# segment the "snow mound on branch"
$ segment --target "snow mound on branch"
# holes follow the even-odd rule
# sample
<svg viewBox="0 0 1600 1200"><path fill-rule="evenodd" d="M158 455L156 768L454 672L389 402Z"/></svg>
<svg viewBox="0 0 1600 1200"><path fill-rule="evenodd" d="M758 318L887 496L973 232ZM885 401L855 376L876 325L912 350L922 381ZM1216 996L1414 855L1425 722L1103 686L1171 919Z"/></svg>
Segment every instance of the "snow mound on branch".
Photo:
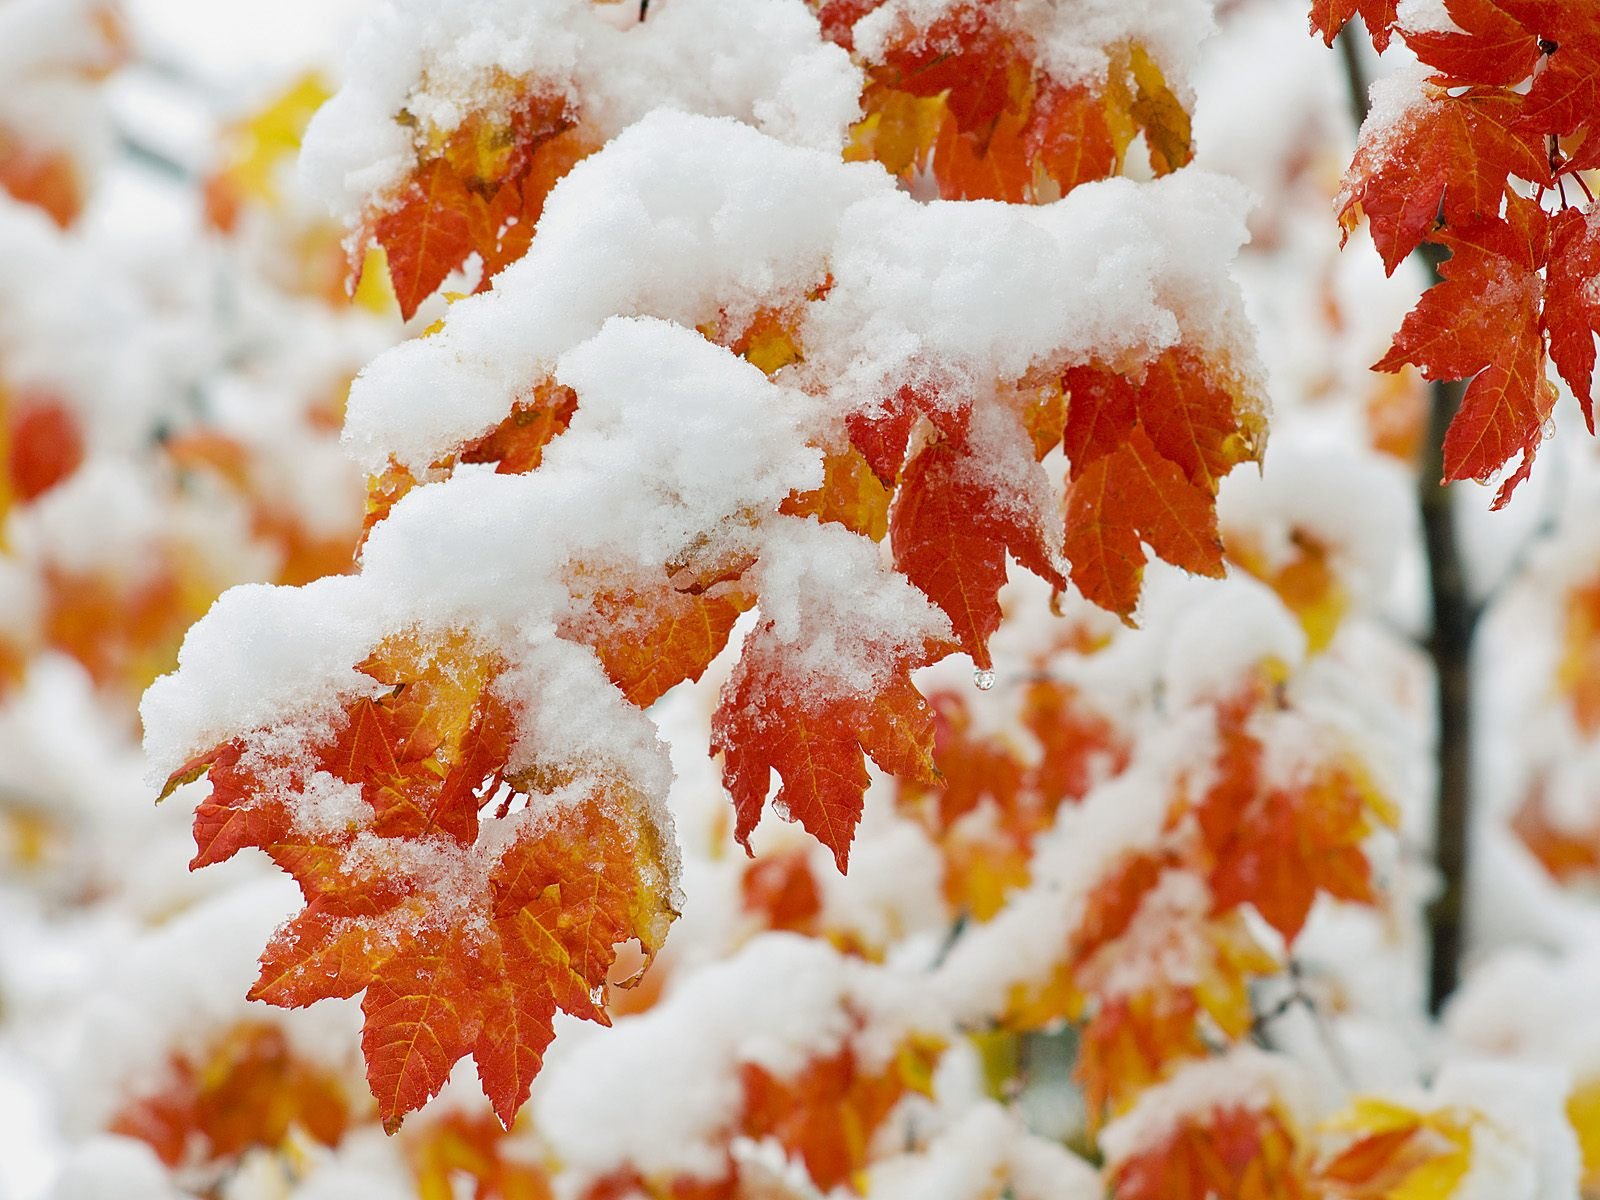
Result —
<svg viewBox="0 0 1600 1200"><path fill-rule="evenodd" d="M903 1038L919 1030L944 1028L923 980L842 955L823 942L788 934L767 934L752 941L738 955L696 971L653 1010L596 1033L569 1049L559 1042L534 1090L534 1128L556 1148L570 1176L593 1181L624 1167L648 1177L719 1178L724 1170L726 1130L736 1123L742 1102L741 1066L754 1065L779 1078L793 1078L815 1059L838 1053L848 1042L864 1071L887 1066Z"/></svg>
<svg viewBox="0 0 1600 1200"><path fill-rule="evenodd" d="M306 135L301 168L309 184L349 224L358 220L368 201L403 182L424 139L450 133L503 80L527 80L539 93L564 95L580 118L603 142L657 107L737 118L785 141L837 153L859 111L860 74L843 50L822 40L815 16L802 0L660 0L640 22L635 4L598 4L590 0L469 0L387 0L362 28L351 49L345 85L316 116Z"/></svg>
<svg viewBox="0 0 1600 1200"><path fill-rule="evenodd" d="M1037 367L1087 361L1147 360L1181 340L1236 355L1233 367L1249 376L1248 334L1228 265L1246 237L1244 189L1221 177L1188 170L1146 185L1118 179L1081 187L1053 205L1025 207L988 202L919 204L876 167L781 143L734 122L661 111L652 114L568 174L552 192L530 253L496 278L492 291L454 304L437 334L403 344L374 360L352 388L345 435L352 452L368 471L382 471L391 459L417 472L502 419L513 401L613 314L654 316L693 328L725 316L733 325L765 307L805 306L803 362L789 372L807 392L825 394L835 412L868 408L905 383L929 382L950 393L972 392ZM825 297L807 304L807 294L832 280Z"/></svg>
<svg viewBox="0 0 1600 1200"><path fill-rule="evenodd" d="M878 1200L976 1200L1004 1193L1020 1200L1099 1200L1105 1194L1097 1171L1059 1144L1031 1133L1016 1117L995 1103L980 1103L917 1151L884 1160L872 1166L866 1192Z"/></svg>

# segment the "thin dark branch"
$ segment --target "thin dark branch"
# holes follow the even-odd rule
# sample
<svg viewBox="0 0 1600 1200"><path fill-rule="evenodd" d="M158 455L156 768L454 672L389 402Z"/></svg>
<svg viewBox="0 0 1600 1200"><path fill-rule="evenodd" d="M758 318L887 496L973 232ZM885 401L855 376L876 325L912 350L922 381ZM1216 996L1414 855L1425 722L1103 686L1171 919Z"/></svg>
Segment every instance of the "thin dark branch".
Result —
<svg viewBox="0 0 1600 1200"><path fill-rule="evenodd" d="M195 181L195 172L188 166L124 132L118 135L119 150L128 157L153 170L172 179L187 183Z"/></svg>
<svg viewBox="0 0 1600 1200"><path fill-rule="evenodd" d="M1357 128L1365 122L1368 112L1369 86L1361 56L1362 52L1360 44L1353 32L1353 26L1346 26L1336 38L1348 86L1352 114Z"/></svg>

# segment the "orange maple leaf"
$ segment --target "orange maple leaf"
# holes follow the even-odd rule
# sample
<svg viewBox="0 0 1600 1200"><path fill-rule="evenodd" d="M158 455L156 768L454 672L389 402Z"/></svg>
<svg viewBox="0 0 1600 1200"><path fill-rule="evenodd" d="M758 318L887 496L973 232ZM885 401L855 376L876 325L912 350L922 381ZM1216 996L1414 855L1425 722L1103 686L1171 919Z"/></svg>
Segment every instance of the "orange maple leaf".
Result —
<svg viewBox="0 0 1600 1200"><path fill-rule="evenodd" d="M1274 1109L1231 1104L1183 1119L1166 1137L1117 1165L1112 1173L1112 1188L1117 1200L1209 1200L1213 1197L1229 1197L1238 1200L1310 1200L1317 1194L1306 1177L1304 1161L1288 1124Z"/></svg>
<svg viewBox="0 0 1600 1200"><path fill-rule="evenodd" d="M212 794L196 809L196 866L225 859L248 845L261 848L299 883L307 905L270 942L250 997L289 1008L363 992L363 1050L380 1115L389 1131L441 1088L455 1062L470 1053L496 1113L508 1128L539 1069L556 1008L605 1024L604 994L617 943L637 937L648 957L659 945L673 914L663 892L664 848L640 801L620 782L546 814L531 806L508 818L517 796L573 782L532 769L513 776L506 770L516 716L492 688L499 664L462 639L434 646L408 637L389 641L361 668L392 691L352 701L341 725L303 755L284 760L243 740L228 743L175 774L168 788L209 770ZM499 801L493 837L480 841L480 807ZM331 801L307 815L306 791L330 788Z"/></svg>
<svg viewBox="0 0 1600 1200"><path fill-rule="evenodd" d="M749 1062L740 1068L744 1092L743 1133L756 1139L771 1138L792 1155L800 1157L816 1187L825 1193L841 1186L856 1186L856 1174L866 1165L870 1141L892 1109L910 1091L930 1092L932 1068L944 1049L942 1041L912 1037L884 1069L866 1070L849 1042L834 1054L811 1060L796 1076L782 1077Z"/></svg>
<svg viewBox="0 0 1600 1200"><path fill-rule="evenodd" d="M1376 897L1363 844L1377 824L1393 824L1395 813L1354 762L1335 758L1324 762L1293 784L1275 783L1264 774L1265 745L1250 724L1258 698L1248 694L1221 707L1218 716L1218 748L1215 781L1197 805L1196 815L1212 861L1209 879L1218 912L1249 902L1291 944L1301 931L1318 892L1351 902L1374 903Z"/></svg>
<svg viewBox="0 0 1600 1200"><path fill-rule="evenodd" d="M1142 545L1148 544L1162 559L1197 574L1221 578L1224 568L1213 495L1192 483L1178 466L1160 454L1142 428L1135 428L1122 447L1093 461L1074 481L1068 493L1066 547L1072 580L1086 598L1128 620L1137 606L1146 558Z"/></svg>
<svg viewBox="0 0 1600 1200"><path fill-rule="evenodd" d="M142 1095L122 1107L109 1123L110 1131L145 1141L169 1168L230 1160L255 1147L277 1150L297 1127L325 1146L338 1145L351 1122L350 1102L336 1074L295 1056L279 1028L247 1022L226 1032L201 1057L173 1056L159 1090Z"/></svg>

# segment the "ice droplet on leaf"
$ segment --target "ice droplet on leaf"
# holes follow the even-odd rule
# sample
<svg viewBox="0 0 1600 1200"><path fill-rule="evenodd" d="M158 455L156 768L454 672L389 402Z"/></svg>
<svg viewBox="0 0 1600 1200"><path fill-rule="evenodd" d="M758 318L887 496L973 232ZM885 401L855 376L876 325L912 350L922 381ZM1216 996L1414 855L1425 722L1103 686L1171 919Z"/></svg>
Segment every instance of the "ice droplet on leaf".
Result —
<svg viewBox="0 0 1600 1200"><path fill-rule="evenodd" d="M974 672L974 683L978 690L987 691L992 689L996 681L996 673L990 669L979 669Z"/></svg>

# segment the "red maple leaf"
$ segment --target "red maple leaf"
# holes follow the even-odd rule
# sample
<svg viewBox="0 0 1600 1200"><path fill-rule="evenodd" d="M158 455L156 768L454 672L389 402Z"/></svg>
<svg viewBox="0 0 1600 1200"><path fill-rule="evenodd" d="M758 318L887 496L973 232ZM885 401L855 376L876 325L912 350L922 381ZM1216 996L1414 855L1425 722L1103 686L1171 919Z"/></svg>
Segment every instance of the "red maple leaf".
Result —
<svg viewBox="0 0 1600 1200"><path fill-rule="evenodd" d="M890 534L896 566L948 616L962 646L981 670L993 665L986 644L1002 620L998 594L1006 579L1006 553L1059 590L1067 584L1058 566L1060 553L1046 513L1039 511L1023 483L1032 472L1045 482L1028 446L1002 470L976 457L966 437L950 437L926 445L906 467L890 522Z"/></svg>
<svg viewBox="0 0 1600 1200"><path fill-rule="evenodd" d="M1527 131L1524 122L1526 97L1507 88L1475 87L1456 93L1433 84L1424 84L1424 101L1375 131L1366 129L1344 182L1340 220L1348 234L1364 212L1375 244L1389 273L1434 231L1441 213L1447 226L1454 229L1499 215L1509 176L1540 184L1548 182L1548 164L1543 137Z"/></svg>
<svg viewBox="0 0 1600 1200"><path fill-rule="evenodd" d="M1374 368L1392 372L1407 364L1415 365L1429 379L1472 379L1443 444L1444 480L1485 479L1521 453L1521 467L1502 484L1492 505L1501 508L1528 472L1557 395L1545 376L1542 269L1550 259L1550 220L1534 201L1511 197L1505 219L1481 219L1442 238L1453 252L1440 271L1444 281L1429 290L1403 323L1388 354ZM1563 348L1569 366L1578 371L1578 352ZM1582 320L1582 309L1566 320Z"/></svg>
<svg viewBox="0 0 1600 1200"><path fill-rule="evenodd" d="M1343 27L1359 13L1367 27L1373 45L1380 53L1386 49L1392 37L1396 19L1398 0L1313 0L1310 12L1310 21L1313 32L1321 33L1326 44L1330 46Z"/></svg>
<svg viewBox="0 0 1600 1200"><path fill-rule="evenodd" d="M1439 72L1436 81L1451 86L1486 85L1512 87L1529 78L1540 55L1538 39L1496 0L1445 0L1445 7L1456 29L1448 30L1405 31L1405 43L1421 62Z"/></svg>
<svg viewBox="0 0 1600 1200"><path fill-rule="evenodd" d="M732 798L736 814L735 837L747 850L768 794L773 769L782 782L773 804L787 819L797 821L832 851L839 870L844 873L869 778L864 764L867 755L887 773L932 782L936 777L932 756L933 712L909 678L909 671L943 656L951 648L941 642L902 659L875 687L859 692L842 683L795 678L767 622L746 638L740 660L724 689L712 723L711 753L723 755L722 780Z"/></svg>

